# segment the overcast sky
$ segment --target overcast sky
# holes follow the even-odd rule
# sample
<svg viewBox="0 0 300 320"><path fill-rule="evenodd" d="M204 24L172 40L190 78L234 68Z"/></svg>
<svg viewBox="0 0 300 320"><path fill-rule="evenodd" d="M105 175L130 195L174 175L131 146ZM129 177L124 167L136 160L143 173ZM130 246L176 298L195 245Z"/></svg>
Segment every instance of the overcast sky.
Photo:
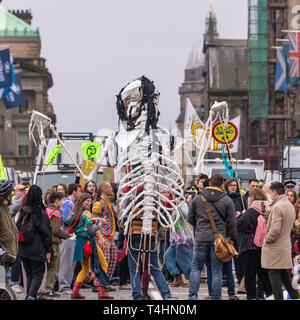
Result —
<svg viewBox="0 0 300 320"><path fill-rule="evenodd" d="M180 106L178 88L184 80L184 71L190 50L203 36L205 25L205 18L209 9L209 0L203 0L71 0L3 0L2 5L7 9L30 9L33 16L32 26L39 28L42 42L42 57L46 58L46 64L53 77L54 85L49 91L49 100L53 104L57 119L58 131L74 131L95 132L101 128L110 128L117 131L118 119L116 109L116 96L127 83L142 75L146 76L152 80L160 92L160 124L172 128L176 126L175 121L179 114ZM217 17L217 28L221 38L247 39L247 0L213 0L213 9Z"/></svg>

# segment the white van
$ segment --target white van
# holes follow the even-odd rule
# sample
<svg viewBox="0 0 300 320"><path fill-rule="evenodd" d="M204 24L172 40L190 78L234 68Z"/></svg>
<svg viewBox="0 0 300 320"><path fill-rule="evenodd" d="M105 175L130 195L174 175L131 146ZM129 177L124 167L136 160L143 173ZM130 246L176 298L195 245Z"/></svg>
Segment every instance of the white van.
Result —
<svg viewBox="0 0 300 320"><path fill-rule="evenodd" d="M53 164L48 166L43 164L49 153L53 148L55 146L59 144L58 140L55 138L50 138L47 142L47 148L45 151L44 160L42 156L43 152L41 145L39 151L36 161L33 183L38 185L44 191L51 187L63 182L67 187L70 183L74 183L76 178L74 174L76 167L64 149L62 148L58 157L54 160ZM108 137L104 136L98 136L91 133L60 133L59 136L77 164L80 168L84 159L81 148L82 143L92 141L105 143ZM103 161L103 167L110 167L116 165L115 161L116 157L115 154L116 150L113 146L109 152L109 157ZM100 168L97 175L96 184L98 185L102 178L103 168Z"/></svg>

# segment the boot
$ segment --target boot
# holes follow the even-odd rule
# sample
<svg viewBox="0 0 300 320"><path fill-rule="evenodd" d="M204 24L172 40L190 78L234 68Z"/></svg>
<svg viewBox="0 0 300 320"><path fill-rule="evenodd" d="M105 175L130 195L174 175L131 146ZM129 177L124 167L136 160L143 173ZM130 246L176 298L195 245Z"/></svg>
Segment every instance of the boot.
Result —
<svg viewBox="0 0 300 320"><path fill-rule="evenodd" d="M170 287L178 287L182 285L183 284L184 284L182 277L182 276L183 275L179 274L174 276L175 280L173 283L169 284Z"/></svg>
<svg viewBox="0 0 300 320"><path fill-rule="evenodd" d="M79 293L79 288L81 288L82 284L81 282L75 282L73 288L71 296L71 299L85 299L85 297Z"/></svg>
<svg viewBox="0 0 300 320"><path fill-rule="evenodd" d="M100 282L99 281L99 286L98 299L114 299L114 297L109 295L107 292L105 286L104 288Z"/></svg>

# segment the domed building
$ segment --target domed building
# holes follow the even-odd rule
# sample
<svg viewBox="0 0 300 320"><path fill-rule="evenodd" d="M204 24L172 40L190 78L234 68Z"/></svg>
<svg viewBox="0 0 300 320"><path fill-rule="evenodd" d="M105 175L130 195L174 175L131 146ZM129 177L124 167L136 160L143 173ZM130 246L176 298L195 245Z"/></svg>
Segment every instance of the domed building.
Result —
<svg viewBox="0 0 300 320"><path fill-rule="evenodd" d="M180 102L180 113L176 121L178 129L183 130L186 104L186 97L190 99L201 120L206 121L210 108L215 101L227 101L229 109L229 114L230 120L241 115L241 124L248 124L248 55L247 39L243 40L239 39L221 39L217 31L217 21L215 13L210 9L205 22L205 32L202 38L194 46L189 54L187 64L184 73L185 74L184 81L179 88ZM243 159L247 157L247 134L248 130L247 125L241 126L240 133L239 150L237 154L233 154L234 158ZM214 158L219 154L213 153L208 153L207 158Z"/></svg>
<svg viewBox="0 0 300 320"><path fill-rule="evenodd" d="M185 76L184 81L179 88L180 102L181 109L180 110L180 114L176 122L177 122L178 128L182 131L184 123L184 118L186 103L186 98L190 98L190 100L200 116L203 111L205 103L205 94L204 96L205 88L205 80L203 76L203 72L205 63L205 56L203 53L203 38L200 41L196 43L190 52L185 70Z"/></svg>
<svg viewBox="0 0 300 320"><path fill-rule="evenodd" d="M189 97L200 118L203 119L205 116L205 105L207 104L205 100L205 77L204 73L205 67L205 54L203 50L205 41L211 38L218 38L217 25L217 21L215 13L211 10L210 10L206 17L205 24L205 32L202 38L194 45L189 54L187 64L185 70L185 78L183 84L179 87L180 103L181 108L180 110L180 114L176 121L178 128L182 131L183 126L185 110L186 98Z"/></svg>

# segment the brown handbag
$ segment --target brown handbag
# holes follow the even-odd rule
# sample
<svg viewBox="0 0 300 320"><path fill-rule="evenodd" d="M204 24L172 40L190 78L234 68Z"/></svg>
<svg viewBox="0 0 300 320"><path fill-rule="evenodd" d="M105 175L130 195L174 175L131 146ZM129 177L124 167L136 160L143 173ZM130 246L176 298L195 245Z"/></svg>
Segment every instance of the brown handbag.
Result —
<svg viewBox="0 0 300 320"><path fill-rule="evenodd" d="M212 214L211 209L207 201L203 195L201 195L201 198L204 204L211 224L213 231L215 235L215 239L214 243L216 256L223 262L227 262L231 260L233 257L238 255L238 253L235 248L233 242L230 238L225 238L217 231L215 223Z"/></svg>

